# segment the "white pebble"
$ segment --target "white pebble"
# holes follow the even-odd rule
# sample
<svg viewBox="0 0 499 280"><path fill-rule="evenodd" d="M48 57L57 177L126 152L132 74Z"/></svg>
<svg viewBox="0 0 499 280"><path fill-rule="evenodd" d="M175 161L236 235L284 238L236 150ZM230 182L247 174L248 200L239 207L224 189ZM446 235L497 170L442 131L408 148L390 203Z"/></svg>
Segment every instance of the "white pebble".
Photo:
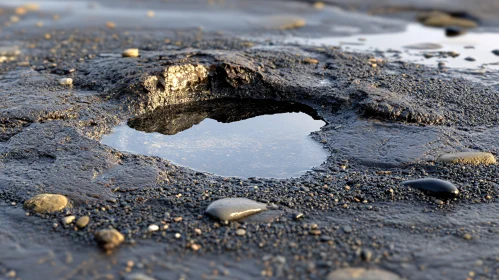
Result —
<svg viewBox="0 0 499 280"><path fill-rule="evenodd" d="M125 57L138 57L139 55L139 49L135 48L131 48L129 49L125 49L127 50L123 51L122 56Z"/></svg>
<svg viewBox="0 0 499 280"><path fill-rule="evenodd" d="M148 229L150 232L154 232L159 230L159 226L154 224L150 225L149 225Z"/></svg>
<svg viewBox="0 0 499 280"><path fill-rule="evenodd" d="M73 83L73 79L71 78L62 78L59 80L59 84L65 86L71 86Z"/></svg>
<svg viewBox="0 0 499 280"><path fill-rule="evenodd" d="M69 224L73 222L74 221L76 217L74 216L67 216L68 217L64 217L62 220L64 224Z"/></svg>

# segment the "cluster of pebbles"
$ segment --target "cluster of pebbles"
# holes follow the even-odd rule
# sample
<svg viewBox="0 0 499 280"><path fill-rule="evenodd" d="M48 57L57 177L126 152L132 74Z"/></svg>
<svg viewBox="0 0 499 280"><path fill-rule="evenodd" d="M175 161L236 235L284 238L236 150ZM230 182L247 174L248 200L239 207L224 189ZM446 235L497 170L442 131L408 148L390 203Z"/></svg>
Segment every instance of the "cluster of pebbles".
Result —
<svg viewBox="0 0 499 280"><path fill-rule="evenodd" d="M220 198L210 203L205 211L205 215L222 224L233 222L249 221L249 219L261 216L259 221L265 220L265 214L272 206L242 197ZM451 182L435 178L423 178L413 180L403 181L401 185L422 191L431 196L456 199L459 195L459 189ZM51 213L58 212L71 207L71 203L65 196L57 194L39 194L26 201L23 207L36 213ZM328 274L326 279L332 280L349 279L402 279L398 275L383 269L347 268L339 268ZM495 158L491 153L477 152L459 152L439 156L435 161L445 164L484 165L496 164ZM110 252L125 242L125 235L115 228L103 228L94 232L94 240L104 251ZM75 221L75 230L84 228L90 221L90 216L82 216ZM161 227L152 223L147 230L153 232L168 228L168 224ZM71 215L63 217L62 224L72 224L75 220L75 216ZM244 228L237 228L234 232L234 236L244 236L248 231ZM310 235L320 235L321 231L315 226L310 227ZM371 251L361 251L360 255L367 260L371 259ZM200 244L192 243L190 247L194 252L201 248ZM174 217L173 222L182 222L182 217ZM302 219L303 213L295 214L295 219ZM465 234L463 238L469 239L473 237L469 234ZM201 229L194 230L198 235L202 235ZM344 227L343 231L348 232L353 229ZM180 232L174 236L180 238Z"/></svg>

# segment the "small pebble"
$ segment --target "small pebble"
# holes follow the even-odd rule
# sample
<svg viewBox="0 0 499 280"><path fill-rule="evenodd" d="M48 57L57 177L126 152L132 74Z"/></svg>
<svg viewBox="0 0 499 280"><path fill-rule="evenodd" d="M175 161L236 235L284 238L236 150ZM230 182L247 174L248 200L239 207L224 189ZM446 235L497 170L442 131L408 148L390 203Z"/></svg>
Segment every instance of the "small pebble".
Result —
<svg viewBox="0 0 499 280"><path fill-rule="evenodd" d="M466 34L466 29L454 26L449 26L445 28L445 33L447 37L452 37L459 36L465 34Z"/></svg>
<svg viewBox="0 0 499 280"><path fill-rule="evenodd" d="M472 57L466 57L465 60L468 61L472 62L476 61L476 58Z"/></svg>
<svg viewBox="0 0 499 280"><path fill-rule="evenodd" d="M153 232L157 231L159 230L159 226L154 224L152 224L148 226L148 231Z"/></svg>
<svg viewBox="0 0 499 280"><path fill-rule="evenodd" d="M492 53L497 56L499 56L499 49L494 49L496 50L492 50Z"/></svg>
<svg viewBox="0 0 499 280"><path fill-rule="evenodd" d="M122 56L125 57L138 57L139 55L139 49L135 48L131 48L129 49L125 49L127 50L123 51Z"/></svg>
<svg viewBox="0 0 499 280"><path fill-rule="evenodd" d="M190 246L193 251L197 251L202 248L201 247L199 244L194 244L196 243L193 244Z"/></svg>
<svg viewBox="0 0 499 280"><path fill-rule="evenodd" d="M343 231L346 233L351 233L352 231L352 230L351 226L347 225L343 227Z"/></svg>
<svg viewBox="0 0 499 280"><path fill-rule="evenodd" d="M298 220L304 217L304 214L302 213L298 213L296 214L292 217L296 220Z"/></svg>
<svg viewBox="0 0 499 280"><path fill-rule="evenodd" d="M66 216L68 217L64 217L62 220L63 223L65 224L69 224L73 222L76 218L75 216Z"/></svg>
<svg viewBox="0 0 499 280"><path fill-rule="evenodd" d="M125 280L155 280L155 278L154 278L142 273L134 273L126 275L122 278Z"/></svg>
<svg viewBox="0 0 499 280"><path fill-rule="evenodd" d="M235 231L235 234L238 236L244 236L246 234L246 230L244 229L240 229L242 228L238 229Z"/></svg>
<svg viewBox="0 0 499 280"><path fill-rule="evenodd" d="M309 233L309 234L314 235L321 235L321 231L317 229L312 229L314 230L310 230Z"/></svg>
<svg viewBox="0 0 499 280"><path fill-rule="evenodd" d="M111 250L115 248L121 244L124 240L124 236L118 231L115 229L103 229L97 232L96 232L94 237L100 247L106 250Z"/></svg>
<svg viewBox="0 0 499 280"><path fill-rule="evenodd" d="M89 216L83 216L79 218L78 219L76 222L76 226L81 229L82 228L83 228L87 226L90 220Z"/></svg>
<svg viewBox="0 0 499 280"><path fill-rule="evenodd" d="M331 272L327 275L326 280L344 280L348 279L379 280L399 280L403 279L396 274L389 271L375 268L368 269L362 268L341 268Z"/></svg>
<svg viewBox="0 0 499 280"><path fill-rule="evenodd" d="M319 1L320 2L315 2L313 5L314 8L320 10L324 8L325 6L325 4L324 3Z"/></svg>
<svg viewBox="0 0 499 280"><path fill-rule="evenodd" d="M473 238L471 234L467 233L466 232L463 236L464 239L467 240L471 240Z"/></svg>
<svg viewBox="0 0 499 280"><path fill-rule="evenodd" d="M366 262L370 262L372 258L372 253L371 251L367 249L364 249L362 250L360 255L362 260Z"/></svg>
<svg viewBox="0 0 499 280"><path fill-rule="evenodd" d="M116 26L117 25L113 22L106 22L106 27L110 29L114 29Z"/></svg>
<svg viewBox="0 0 499 280"><path fill-rule="evenodd" d="M205 212L210 216L218 219L224 221L238 220L261 212L267 210L266 205L246 198L225 198L213 202L208 206Z"/></svg>
<svg viewBox="0 0 499 280"><path fill-rule="evenodd" d="M304 63L309 64L317 64L320 62L316 59L310 58L306 57L308 58L304 58L303 61Z"/></svg>
<svg viewBox="0 0 499 280"><path fill-rule="evenodd" d="M59 84L63 86L69 86L73 85L73 79L71 78L63 78L59 79Z"/></svg>

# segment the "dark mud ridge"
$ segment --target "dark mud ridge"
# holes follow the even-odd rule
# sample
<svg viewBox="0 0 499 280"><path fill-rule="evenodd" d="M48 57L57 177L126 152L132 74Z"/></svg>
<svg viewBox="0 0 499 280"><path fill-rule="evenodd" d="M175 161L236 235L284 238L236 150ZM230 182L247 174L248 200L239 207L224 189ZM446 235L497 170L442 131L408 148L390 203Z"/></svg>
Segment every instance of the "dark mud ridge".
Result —
<svg viewBox="0 0 499 280"><path fill-rule="evenodd" d="M247 279L260 277L318 279L339 268L354 267L385 270L407 279L496 279L498 275L498 205L499 186L497 165L470 165L435 162L439 155L451 152L474 151L498 153L498 88L472 78L400 62L378 61L374 68L369 56L338 51L334 49L281 46L250 47L240 40L205 34L202 39L183 37L181 41L197 48L185 48L181 44L164 49L164 40L133 33L128 38L142 48L140 58L126 58L78 53L92 43L77 40L69 41L47 57L32 59L34 67L18 66L13 62L3 63L0 79L0 196L3 201L0 206L0 272L12 276L12 270L23 279L46 277L68 279L130 276L131 272L146 274L159 279L207 277L233 279ZM327 124L312 137L330 152L327 161L299 178L273 179L220 177L176 166L164 159L121 152L101 144L99 140L116 125L129 119L138 126L160 107L227 98L296 102L311 106ZM268 209L247 221L226 223L211 218L203 213L212 201L232 197L246 198L266 204ZM404 186L401 182L427 177L451 181L460 191L456 197L438 199L419 190ZM39 193L62 194L70 201L61 212L44 214L23 210L22 203ZM98 250L93 234L111 226L124 236L124 243L107 256ZM96 50L119 51L126 42L97 42ZM59 78L73 78L73 87L58 85ZM87 226L76 226L76 220L83 216L91 218ZM53 33L54 42L66 37L66 33ZM80 38L95 38L88 33L80 32Z"/></svg>

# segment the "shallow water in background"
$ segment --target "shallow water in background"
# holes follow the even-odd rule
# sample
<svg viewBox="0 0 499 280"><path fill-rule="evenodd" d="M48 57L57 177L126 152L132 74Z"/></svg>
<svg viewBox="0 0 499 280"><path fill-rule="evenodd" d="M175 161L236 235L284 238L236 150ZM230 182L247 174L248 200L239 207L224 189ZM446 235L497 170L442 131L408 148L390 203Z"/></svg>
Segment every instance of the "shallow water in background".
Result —
<svg viewBox="0 0 499 280"><path fill-rule="evenodd" d="M223 176L280 178L297 177L314 167L323 163L328 155L327 150L309 136L311 132L319 130L326 123L294 108L280 108L280 102L264 102L247 101L249 104L238 104L231 106L219 103L197 110L190 110L198 106L187 105L190 109L183 109L172 114L166 107L143 120L128 122L133 125L122 124L114 128L112 134L102 137L102 143L123 151L150 156L158 156L169 160L178 165L185 166L200 171L208 172ZM277 106L272 115L272 108L267 108L256 116L255 106ZM182 106L174 106L173 112Z"/></svg>
<svg viewBox="0 0 499 280"><path fill-rule="evenodd" d="M492 69L499 69L499 56L493 55L492 50L499 49L499 33L474 33L470 32L461 36L451 37L446 36L443 29L426 27L419 24L408 24L405 31L399 32L393 32L382 34L359 34L347 36L342 36L315 38L306 38L293 36L287 37L284 41L288 43L294 43L318 46L339 46L344 50L361 51L366 52L379 51L388 52L384 54L388 58L433 65L437 65L439 61L444 61L446 66L458 68L476 68L482 66L486 66ZM416 50L406 48L407 46L424 43L440 44L443 48L433 49L426 49ZM437 55L438 52L449 52L454 51L460 54L458 57L452 57L442 58ZM431 58L422 57L424 53L436 54ZM468 57L473 57L477 61L468 61L464 59Z"/></svg>

